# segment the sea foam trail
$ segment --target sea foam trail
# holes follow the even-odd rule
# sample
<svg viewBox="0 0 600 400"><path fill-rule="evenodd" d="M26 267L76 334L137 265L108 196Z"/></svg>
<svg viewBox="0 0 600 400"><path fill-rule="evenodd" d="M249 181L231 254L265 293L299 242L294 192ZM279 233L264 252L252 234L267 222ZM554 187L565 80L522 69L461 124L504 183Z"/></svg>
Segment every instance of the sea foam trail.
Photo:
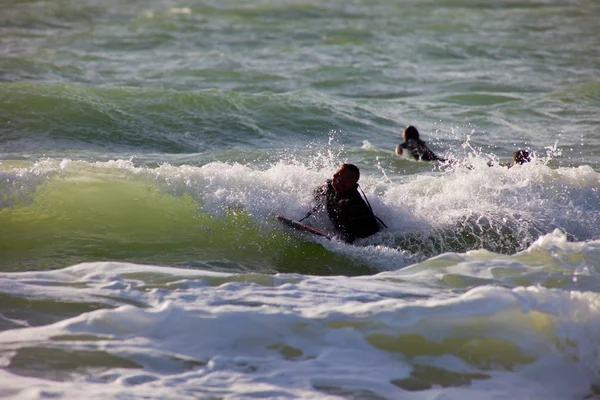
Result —
<svg viewBox="0 0 600 400"><path fill-rule="evenodd" d="M273 220L277 214L299 219L312 207L312 191L334 172L342 159L325 152L304 159L252 164L212 162L200 166L163 164L156 167L137 166L130 160L95 162L47 159L26 167L19 166L5 170L2 185L6 229L28 215L38 215L33 225L41 225L30 234L47 231L44 237L60 235L61 225L70 220L69 230L76 226L82 235L72 239L98 240L93 227L104 226L104 240L153 243L166 242L162 232L169 230L173 249L181 242L187 246L200 246L209 257L208 245L214 240L226 247L227 238L237 229L236 241L260 255L262 249L271 249L273 232L287 232ZM600 237L600 195L598 191L600 175L589 167L569 168L550 168L541 160L509 169L499 167L489 168L482 159L474 159L470 168L457 167L427 174L399 175L399 179L392 181L387 178L392 172L366 166L360 182L376 214L386 222L389 228L370 238L356 242L362 249L316 240L325 248L381 270L395 269L449 251L462 252L481 248L509 254L525 249L539 237L558 228L567 234L570 240L586 240ZM319 228L333 231L326 215L318 213L306 221ZM184 253L179 253L170 262L188 262L194 251ZM105 258L120 259L127 253L123 251ZM72 245L76 253L89 244ZM136 261L152 262L152 259L132 259ZM56 221L42 226L41 221Z"/></svg>
<svg viewBox="0 0 600 400"><path fill-rule="evenodd" d="M557 399L585 397L600 380L598 352L600 298L597 291L600 265L600 241L569 243L559 233L545 236L524 252L513 256L473 253L446 255L401 270L361 277L312 277L295 274L230 274L120 263L86 263L55 271L2 274L2 294L46 301L99 302L104 306L45 325L2 331L4 393L10 396L41 396L48 390L57 395L76 396L87 385L91 397L148 396L159 398L174 389L182 398L215 395L236 399L245 396L315 398L326 395L398 398L410 394L427 397L443 394L452 398L480 392L485 398L534 397ZM543 273L551 274L560 264L563 275L572 274L571 288L520 287L517 276L529 273L543 283ZM34 370L23 367L33 362L46 367ZM473 278L466 287L456 277ZM477 274L477 264L487 265Z"/></svg>

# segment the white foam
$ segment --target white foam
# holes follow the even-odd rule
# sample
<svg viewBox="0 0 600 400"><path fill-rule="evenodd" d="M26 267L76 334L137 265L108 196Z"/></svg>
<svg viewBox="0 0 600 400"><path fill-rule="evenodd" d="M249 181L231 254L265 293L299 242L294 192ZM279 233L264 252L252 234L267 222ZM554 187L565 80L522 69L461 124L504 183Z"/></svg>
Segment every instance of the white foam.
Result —
<svg viewBox="0 0 600 400"><path fill-rule="evenodd" d="M486 216L492 219L496 216L512 217L516 215L522 220L533 222L556 220L561 224L584 229L583 236L592 237L600 233L584 220L590 217L595 221L594 214L600 205L600 197L597 191L600 183L600 175L588 167L551 169L542 162L534 162L508 169L501 167L488 168L483 159L472 158L470 169L459 167L434 174L416 174L401 182L391 182L381 173L362 172L361 185L377 214L385 220L392 231L412 231L425 227L452 226L470 216ZM164 164L156 168L135 167L130 159L93 163L65 160L59 161L43 160L20 172L21 180L30 181L24 174L35 176L47 176L57 171L64 173L97 169L105 169L133 174L167 185L166 189L175 194L190 193L200 201L205 211L218 214L225 208L242 208L261 221L275 214L284 214L299 218L309 209L313 190L332 174L339 164L332 155L316 155L308 164L295 161L281 161L265 167L215 162L198 167L189 165L175 166Z"/></svg>
<svg viewBox="0 0 600 400"><path fill-rule="evenodd" d="M563 269L582 265L568 261L585 252L587 262L598 264L600 242L568 243L557 232L541 239L527 251L514 256L496 256L483 252L445 255L401 270L362 277L312 277L293 274L266 276L228 274L121 263L87 263L56 271L1 274L2 293L72 302L101 301L111 308L92 311L48 325L0 332L0 346L10 359L21 348L42 346L74 351L103 351L136 363L144 368L114 368L61 383L10 374L11 367L2 371L3 391L9 397L43 397L51 393L68 397L80 396L85 385L89 398L143 397L215 396L238 398L251 395L273 397L322 398L327 387L352 393L371 393L388 398L401 398L408 394L393 382L408 378L415 367L423 364L462 374L478 374L488 378L471 380L471 385L440 390L439 386L413 393L417 398L443 395L451 399L480 394L497 398L544 396L553 399L585 396L591 384L599 382L600 295L596 293L545 288L538 286L509 288L490 285L500 282L491 271L513 264L513 274L536 270L540 260L549 257L562 260ZM475 288L456 290L443 283L443 276L471 274L491 282ZM414 356L408 357L404 343L412 334L430 342L413 348ZM487 265L479 275L471 263ZM463 348L474 352L473 358L465 357Z"/></svg>
<svg viewBox="0 0 600 400"><path fill-rule="evenodd" d="M524 248L541 234L558 228L576 239L582 240L600 237L600 223L598 186L600 175L588 167L550 169L542 159L508 169L503 167L489 167L482 158L471 158L468 169L461 164L443 171L410 175L399 181L389 181L384 171L362 171L361 184L375 212L389 228L365 240L358 241L354 247L337 242L319 241L327 250L339 253L381 270L399 269L437 253L450 250L445 243L472 241L471 247L483 246L498 251L513 251ZM275 214L300 219L311 209L313 190L332 174L339 164L337 155L316 154L305 163L290 157L272 164L246 165L235 163L213 162L200 166L163 164L156 168L136 167L131 160L117 160L93 163L68 160L43 160L28 168L18 170L17 184L11 183L13 188L25 183L33 188L58 173L57 179L143 179L157 185L165 192L178 196L188 194L198 201L202 212L219 218L229 213L241 211L269 230L281 228L274 220ZM333 232L333 228L325 215L317 214L306 221L319 228ZM496 248L501 241L494 241L493 234L503 237L512 236L512 244ZM416 235L407 242L407 235Z"/></svg>

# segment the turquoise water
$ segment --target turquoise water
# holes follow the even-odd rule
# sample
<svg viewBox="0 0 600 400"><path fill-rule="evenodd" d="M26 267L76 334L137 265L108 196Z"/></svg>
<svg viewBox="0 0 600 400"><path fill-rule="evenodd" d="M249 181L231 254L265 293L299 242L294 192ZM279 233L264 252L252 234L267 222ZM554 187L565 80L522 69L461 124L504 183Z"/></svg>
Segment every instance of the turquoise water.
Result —
<svg viewBox="0 0 600 400"><path fill-rule="evenodd" d="M284 1L53 1L8 1L0 14L0 351L0 395L5 397L192 398L409 398L582 398L600 394L598 306L600 218L600 3L593 1ZM388 229L353 246L300 235L275 223L276 214L300 219L310 207L311 191L347 160L361 167L361 186ZM398 158L393 153L405 125L416 125L432 150L457 162L442 167ZM533 162L515 168L487 167L488 160L507 162L516 149L533 151ZM332 228L320 214L309 221L323 230Z"/></svg>

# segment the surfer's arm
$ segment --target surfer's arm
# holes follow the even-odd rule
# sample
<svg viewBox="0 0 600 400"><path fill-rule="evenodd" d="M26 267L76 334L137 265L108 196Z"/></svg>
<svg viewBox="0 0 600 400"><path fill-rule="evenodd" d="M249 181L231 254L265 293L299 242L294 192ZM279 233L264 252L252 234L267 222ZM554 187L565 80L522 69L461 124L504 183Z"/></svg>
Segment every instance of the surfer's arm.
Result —
<svg viewBox="0 0 600 400"><path fill-rule="evenodd" d="M298 220L298 222L302 222L303 221L312 215L318 208L319 207L314 207L314 208L307 212L305 216Z"/></svg>
<svg viewBox="0 0 600 400"><path fill-rule="evenodd" d="M316 188L313 193L313 206L310 211L308 211L304 217L298 220L300 222L310 217L313 213L317 211L324 206L327 189L327 182L325 184Z"/></svg>
<svg viewBox="0 0 600 400"><path fill-rule="evenodd" d="M427 147L427 151L430 152L431 155L433 160L438 161L444 163L449 161L449 160L444 158L437 155L432 151L428 148Z"/></svg>
<svg viewBox="0 0 600 400"><path fill-rule="evenodd" d="M349 244L353 243L357 238L351 235L346 234L342 234L339 236L340 240L341 240L346 243Z"/></svg>

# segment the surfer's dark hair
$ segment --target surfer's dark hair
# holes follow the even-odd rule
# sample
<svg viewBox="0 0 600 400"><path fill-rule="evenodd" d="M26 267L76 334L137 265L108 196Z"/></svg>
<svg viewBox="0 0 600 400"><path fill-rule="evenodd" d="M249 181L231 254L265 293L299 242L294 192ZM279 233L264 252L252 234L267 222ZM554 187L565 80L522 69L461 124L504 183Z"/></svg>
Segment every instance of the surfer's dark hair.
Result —
<svg viewBox="0 0 600 400"><path fill-rule="evenodd" d="M529 152L525 150L519 150L513 153L513 162L521 165L527 162L531 161Z"/></svg>
<svg viewBox="0 0 600 400"><path fill-rule="evenodd" d="M404 139L407 141L411 139L419 139L419 133L416 127L409 125L404 129L403 134Z"/></svg>
<svg viewBox="0 0 600 400"><path fill-rule="evenodd" d="M341 167L342 169L346 169L352 171L357 177L357 181L359 180L360 176L360 171L358 167L354 164L350 163L343 163Z"/></svg>

